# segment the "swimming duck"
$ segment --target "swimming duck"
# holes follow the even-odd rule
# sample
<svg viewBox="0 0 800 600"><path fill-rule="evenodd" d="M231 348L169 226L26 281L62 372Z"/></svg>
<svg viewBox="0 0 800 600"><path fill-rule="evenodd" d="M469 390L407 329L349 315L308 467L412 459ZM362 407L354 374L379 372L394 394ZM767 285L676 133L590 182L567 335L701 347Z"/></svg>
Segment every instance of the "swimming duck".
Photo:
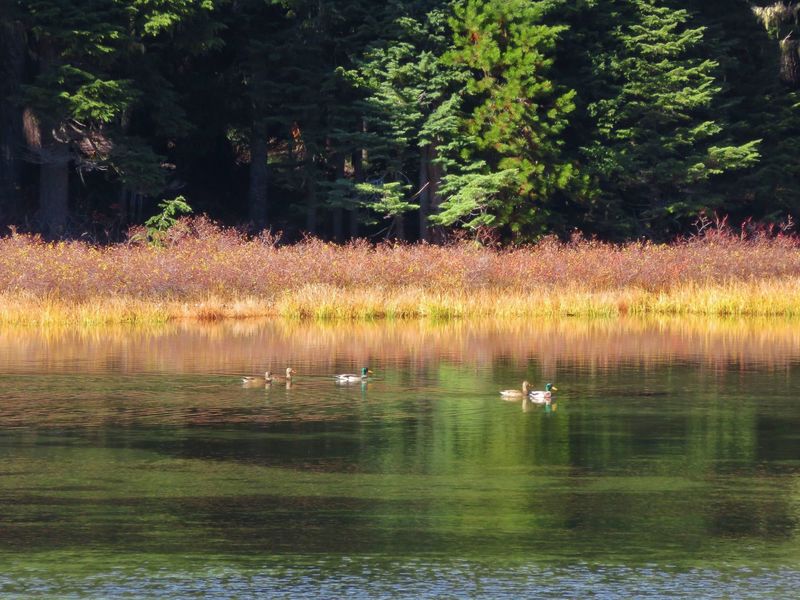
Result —
<svg viewBox="0 0 800 600"><path fill-rule="evenodd" d="M360 375L354 374L339 374L334 376L337 382L358 382L365 381L368 377L373 372L366 367L362 367Z"/></svg>
<svg viewBox="0 0 800 600"><path fill-rule="evenodd" d="M285 372L285 376L273 376L273 380L278 381L286 381L287 383L292 381L292 377L296 372L293 368L287 367Z"/></svg>
<svg viewBox="0 0 800 600"><path fill-rule="evenodd" d="M552 397L552 391L557 391L557 387L550 383L546 383L544 391L529 391L528 396L533 402L549 402Z"/></svg>
<svg viewBox="0 0 800 600"><path fill-rule="evenodd" d="M502 397L506 399L516 399L521 398L529 394L529 381L523 381L521 390L517 389L512 389L502 390L499 392Z"/></svg>
<svg viewBox="0 0 800 600"><path fill-rule="evenodd" d="M253 386L260 385L266 385L273 382L274 378L271 371L266 371L264 377L258 376L246 376L242 378L243 385Z"/></svg>

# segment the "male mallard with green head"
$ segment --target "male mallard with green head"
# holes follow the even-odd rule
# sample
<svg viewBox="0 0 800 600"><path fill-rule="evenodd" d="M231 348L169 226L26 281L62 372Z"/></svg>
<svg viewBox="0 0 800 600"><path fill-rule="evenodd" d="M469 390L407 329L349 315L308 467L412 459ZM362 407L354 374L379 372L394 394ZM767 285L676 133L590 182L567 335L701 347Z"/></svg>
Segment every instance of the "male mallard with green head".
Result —
<svg viewBox="0 0 800 600"><path fill-rule="evenodd" d="M534 402L548 402L551 400L553 391L557 391L558 388L551 383L546 383L544 391L530 391L527 396Z"/></svg>
<svg viewBox="0 0 800 600"><path fill-rule="evenodd" d="M362 367L360 375L354 374L338 374L334 376L336 381L341 383L352 382L359 382L367 380L369 375L374 373L366 367Z"/></svg>

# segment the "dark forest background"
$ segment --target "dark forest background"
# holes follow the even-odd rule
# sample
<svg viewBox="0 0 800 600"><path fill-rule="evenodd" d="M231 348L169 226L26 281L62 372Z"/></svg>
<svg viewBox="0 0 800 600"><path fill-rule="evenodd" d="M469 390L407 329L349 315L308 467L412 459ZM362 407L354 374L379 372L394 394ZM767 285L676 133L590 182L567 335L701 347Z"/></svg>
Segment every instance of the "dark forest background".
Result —
<svg viewBox="0 0 800 600"><path fill-rule="evenodd" d="M306 233L340 241L355 237L443 240L454 231L508 241L529 241L546 234L568 235L575 230L605 239L668 239L697 227L698 218L725 215L733 222L779 223L800 213L800 31L800 3L735 0L83 0L0 0L0 224L55 237L82 236L97 242L120 240L128 228L155 214L159 201L181 196L199 213L256 231L268 228L294 240Z"/></svg>

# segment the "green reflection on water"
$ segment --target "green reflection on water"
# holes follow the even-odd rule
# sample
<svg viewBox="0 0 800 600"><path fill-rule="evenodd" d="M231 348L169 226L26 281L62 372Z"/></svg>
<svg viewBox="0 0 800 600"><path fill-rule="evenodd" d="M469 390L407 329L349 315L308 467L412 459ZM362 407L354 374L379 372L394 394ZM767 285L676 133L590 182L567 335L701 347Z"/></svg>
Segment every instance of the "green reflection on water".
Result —
<svg viewBox="0 0 800 600"><path fill-rule="evenodd" d="M680 568L796 567L800 558L800 411L795 374L800 348L789 326L774 326L774 344L758 329L692 330L661 324L565 330L563 324L530 323L508 332L493 325L415 332L394 325L363 330L350 344L329 332L297 331L269 324L248 331L179 330L143 337L116 333L107 339L18 333L0 348L8 366L0 375L0 568L11 581L0 591L20 591L32 578L86 577L93 572L190 572L206 578L210 565L258 570L268 559L275 568L314 556L335 561L345 557L379 557L387 561L426 559L430 564L464 560L490 570L514 564L602 564ZM561 391L551 407L501 401L496 390L516 386L523 379L556 381ZM291 388L244 389L237 374L256 372L278 361L298 367L299 376ZM336 386L329 374L368 363L378 375L366 385ZM258 358L276 348L285 348L285 358ZM88 348L82 360L76 342Z"/></svg>

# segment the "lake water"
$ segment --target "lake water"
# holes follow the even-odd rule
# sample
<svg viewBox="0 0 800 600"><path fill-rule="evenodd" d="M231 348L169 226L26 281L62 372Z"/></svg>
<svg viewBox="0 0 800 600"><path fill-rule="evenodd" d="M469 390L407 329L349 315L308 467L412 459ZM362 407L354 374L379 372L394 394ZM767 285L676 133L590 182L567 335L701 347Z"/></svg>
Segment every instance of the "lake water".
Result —
<svg viewBox="0 0 800 600"><path fill-rule="evenodd" d="M260 322L80 330L0 330L0 594L3 598L462 597L687 597L796 598L800 576L800 325L792 321L623 320L603 321L566 320L545 322L319 324ZM519 386L525 378L540 390L549 380L560 388L551 406L502 401L497 390ZM298 371L293 385L245 388L239 376L288 367ZM367 384L336 385L330 375L366 366L376 372Z"/></svg>

